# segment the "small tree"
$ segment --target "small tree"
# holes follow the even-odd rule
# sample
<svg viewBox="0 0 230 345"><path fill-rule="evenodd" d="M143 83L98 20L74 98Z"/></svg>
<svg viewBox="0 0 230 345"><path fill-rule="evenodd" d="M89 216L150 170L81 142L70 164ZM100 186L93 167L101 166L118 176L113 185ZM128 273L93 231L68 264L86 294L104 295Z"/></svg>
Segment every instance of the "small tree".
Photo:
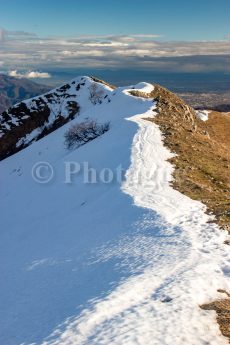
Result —
<svg viewBox="0 0 230 345"><path fill-rule="evenodd" d="M109 122L108 122L104 124L99 124L95 121L91 120L93 121L87 121L75 124L71 126L64 136L65 140L64 144L67 149L71 149L76 148L83 145L92 140L103 134L109 130L110 126Z"/></svg>
<svg viewBox="0 0 230 345"><path fill-rule="evenodd" d="M105 93L103 89L100 89L97 83L92 83L89 88L89 98L91 102L95 105L99 103L100 105L102 102L102 98L104 97Z"/></svg>

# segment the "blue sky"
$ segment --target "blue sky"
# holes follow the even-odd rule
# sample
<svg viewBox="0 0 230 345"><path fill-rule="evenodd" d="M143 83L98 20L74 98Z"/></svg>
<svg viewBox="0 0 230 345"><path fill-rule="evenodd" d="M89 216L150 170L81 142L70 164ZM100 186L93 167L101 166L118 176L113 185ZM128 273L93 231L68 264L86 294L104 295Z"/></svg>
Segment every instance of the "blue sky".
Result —
<svg viewBox="0 0 230 345"><path fill-rule="evenodd" d="M102 35L115 34L155 34L162 35L162 40L223 40L230 32L229 18L230 8L230 0L195 0L191 1L185 0L166 0L162 1L146 0L142 1L138 0L65 0L15 0L0 0L0 26L10 30L20 30L34 32L41 36L53 35L58 36L72 36L78 34L98 34Z"/></svg>
<svg viewBox="0 0 230 345"><path fill-rule="evenodd" d="M230 73L230 26L229 22L230 0L163 0L70 0L0 0L0 71L17 77L38 78L43 80L53 78L54 74L64 74L74 76L84 69L86 74L98 74L99 70L108 70L112 71L120 69L169 73Z"/></svg>

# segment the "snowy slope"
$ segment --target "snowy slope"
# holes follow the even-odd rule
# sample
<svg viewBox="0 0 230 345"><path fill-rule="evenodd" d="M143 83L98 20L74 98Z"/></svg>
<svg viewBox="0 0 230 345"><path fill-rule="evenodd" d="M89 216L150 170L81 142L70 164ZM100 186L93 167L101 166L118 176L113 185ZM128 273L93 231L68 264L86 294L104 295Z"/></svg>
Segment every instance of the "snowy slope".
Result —
<svg viewBox="0 0 230 345"><path fill-rule="evenodd" d="M95 82L93 79L82 76L74 79L70 82L52 90L42 95L18 103L0 115L0 159L3 159L14 153L19 151L29 145L33 142L43 137L72 119L82 114L87 109L97 104L106 103L110 102L109 96L112 90L112 88L99 82ZM97 97L90 97L93 90Z"/></svg>
<svg viewBox="0 0 230 345"><path fill-rule="evenodd" d="M13 156L6 159L0 163L2 182L0 192L2 214L0 222L0 274L2 281L0 291L0 308L2 315L0 322L0 344L7 345L31 344L54 345L102 344L181 345L219 345L229 343L221 335L215 320L215 313L202 310L198 306L221 296L216 289L229 289L230 254L227 246L222 245L228 234L219 230L216 225L210 224L203 205L184 196L170 187L173 166L166 161L172 154L162 145L161 134L156 125L143 119L154 116L157 104L152 100L133 97L128 92L132 87L110 90L110 101L87 108L74 120ZM72 123L80 122L86 119L97 119L101 124L109 120L112 128L99 138L71 152L66 151L63 144L64 133ZM37 162L46 162L53 167L53 179L48 183L37 183L30 173ZM66 183L65 165L78 162L81 170L73 176L72 183ZM83 169L95 168L97 183L86 183ZM113 172L115 177L111 183L103 183L100 173L106 168ZM141 83L133 87L150 93L153 85ZM125 180L121 181L117 176L120 167L126 171Z"/></svg>

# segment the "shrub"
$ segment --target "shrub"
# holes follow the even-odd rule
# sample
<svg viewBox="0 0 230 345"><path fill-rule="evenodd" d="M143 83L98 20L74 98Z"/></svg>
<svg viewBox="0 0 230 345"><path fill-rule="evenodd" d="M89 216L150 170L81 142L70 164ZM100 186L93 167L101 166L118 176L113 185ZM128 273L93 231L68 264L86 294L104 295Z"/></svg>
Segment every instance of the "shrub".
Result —
<svg viewBox="0 0 230 345"><path fill-rule="evenodd" d="M95 105L99 103L100 105L102 102L102 100L105 94L104 90L99 88L99 86L95 83L94 83L90 85L89 90L89 98L92 103L93 104Z"/></svg>
<svg viewBox="0 0 230 345"><path fill-rule="evenodd" d="M64 136L65 140L65 146L67 149L71 149L76 148L83 145L92 140L100 136L109 130L110 126L110 123L108 122L104 124L99 124L95 121L91 120L93 121L87 121L75 124L71 126Z"/></svg>

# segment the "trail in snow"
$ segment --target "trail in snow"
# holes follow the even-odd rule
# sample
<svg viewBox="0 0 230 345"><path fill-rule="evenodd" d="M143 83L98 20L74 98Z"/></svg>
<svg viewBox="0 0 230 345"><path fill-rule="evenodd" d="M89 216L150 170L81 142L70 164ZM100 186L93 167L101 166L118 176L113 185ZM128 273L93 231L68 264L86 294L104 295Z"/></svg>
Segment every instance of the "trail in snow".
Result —
<svg viewBox="0 0 230 345"><path fill-rule="evenodd" d="M107 296L95 301L76 318L66 322L66 327L56 331L43 345L114 344L120 345L135 344L168 345L174 344L181 345L186 343L191 345L206 344L228 344L227 340L222 337L215 321L215 314L201 310L198 305L219 296L216 290L222 286L228 288L223 272L226 262L230 264L230 257L224 249L223 242L226 234L221 234L215 225L207 224L208 216L204 214L205 208L201 203L189 199L171 188L169 184L172 174L172 166L166 161L171 155L167 149L162 145L161 134L157 126L143 119L153 115L153 108L146 113L127 119L137 123L140 128L134 138L132 150L132 160L131 165L126 175L126 181L122 187L122 191L132 196L135 205L158 213L163 218L156 220L152 212L136 226L139 230L133 236L125 237L117 243L103 247L98 256L98 262L108 261L115 257L122 258L124 267L131 273L141 272L140 274L132 275L122 283ZM157 232L157 222L161 222L161 230ZM134 265L135 257L138 261Z"/></svg>
<svg viewBox="0 0 230 345"><path fill-rule="evenodd" d="M142 118L154 116L155 106L152 101L131 96L127 91L132 88L151 93L152 84L140 83L134 87L118 89L110 92L111 102L87 109L88 91L81 90L86 110L73 123L90 118L111 121L111 130L100 138L70 153L64 151L62 138L70 123L19 153L2 162L1 167L5 181L0 191L3 213L1 218L0 265L0 275L5 278L1 288L0 306L4 317L0 321L0 343L6 345L30 344L55 345L185 345L219 345L229 343L221 334L215 320L215 313L202 310L198 306L221 296L216 290L220 288L229 290L230 254L227 246L222 245L227 236L215 225L207 223L209 219L202 204L191 200L170 187L173 168L166 160L172 155L163 145L161 134L158 126ZM69 161L86 162L99 171L105 167L113 170L121 164L126 170L126 180L121 184L103 184L91 185L83 184L79 175L72 186L63 184L62 169L64 162ZM56 174L54 182L45 186L36 184L31 177L31 168L38 159L47 161L54 166ZM20 175L15 173L20 166Z"/></svg>

